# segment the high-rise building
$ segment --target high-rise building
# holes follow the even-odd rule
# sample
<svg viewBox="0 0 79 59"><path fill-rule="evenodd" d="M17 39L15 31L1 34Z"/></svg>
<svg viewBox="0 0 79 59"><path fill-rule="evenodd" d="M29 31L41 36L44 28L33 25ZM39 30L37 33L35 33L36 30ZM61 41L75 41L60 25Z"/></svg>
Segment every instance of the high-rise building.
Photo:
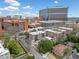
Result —
<svg viewBox="0 0 79 59"><path fill-rule="evenodd" d="M42 18L44 19L42 20L67 20L67 13L68 15L67 11L68 13L68 8L64 6L65 7L59 6L55 6L55 7L44 9L40 10L39 13L39 17Z"/></svg>

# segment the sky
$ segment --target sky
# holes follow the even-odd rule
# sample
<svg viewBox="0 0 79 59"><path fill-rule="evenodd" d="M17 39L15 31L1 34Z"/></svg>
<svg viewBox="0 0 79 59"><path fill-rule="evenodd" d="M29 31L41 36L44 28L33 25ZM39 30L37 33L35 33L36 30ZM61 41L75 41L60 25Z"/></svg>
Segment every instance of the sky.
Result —
<svg viewBox="0 0 79 59"><path fill-rule="evenodd" d="M0 0L0 14L1 16L12 15L22 15L27 17L30 16L38 16L39 14L39 10L50 7L57 6L58 5L59 7L59 5L63 6L67 6L68 8L68 17L79 17L79 0Z"/></svg>

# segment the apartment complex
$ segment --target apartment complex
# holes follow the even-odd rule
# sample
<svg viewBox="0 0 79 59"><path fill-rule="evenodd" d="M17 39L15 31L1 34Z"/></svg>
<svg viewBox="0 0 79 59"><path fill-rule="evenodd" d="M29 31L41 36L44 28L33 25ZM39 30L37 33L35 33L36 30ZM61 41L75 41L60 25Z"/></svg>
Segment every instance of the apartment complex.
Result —
<svg viewBox="0 0 79 59"><path fill-rule="evenodd" d="M0 31L4 31L9 33L13 33L23 30L28 30L28 20L26 19L21 19L23 20L19 19L11 18L9 19L1 18L0 21L1 19L0 24Z"/></svg>
<svg viewBox="0 0 79 59"><path fill-rule="evenodd" d="M40 10L39 13L39 17L42 18L44 19L42 20L67 20L67 14L68 10L67 12L68 8L67 7L57 6L54 7L45 9Z"/></svg>
<svg viewBox="0 0 79 59"><path fill-rule="evenodd" d="M35 41L43 39L45 35L45 31L37 31L33 32L30 32L29 35L29 39L31 40L35 40Z"/></svg>
<svg viewBox="0 0 79 59"><path fill-rule="evenodd" d="M43 39L50 39L48 40L53 39L58 39L56 40L63 38L61 37L65 37L63 36L73 31L73 28L63 27L57 27L59 28L46 29L42 28L44 29L40 28L40 30L35 28L35 29L30 31L29 29L30 33L29 31L29 40L35 40L35 41Z"/></svg>
<svg viewBox="0 0 79 59"><path fill-rule="evenodd" d="M53 39L56 38L54 39L62 38L64 34L63 33L63 32L50 29L47 29L46 32L46 37L49 37Z"/></svg>

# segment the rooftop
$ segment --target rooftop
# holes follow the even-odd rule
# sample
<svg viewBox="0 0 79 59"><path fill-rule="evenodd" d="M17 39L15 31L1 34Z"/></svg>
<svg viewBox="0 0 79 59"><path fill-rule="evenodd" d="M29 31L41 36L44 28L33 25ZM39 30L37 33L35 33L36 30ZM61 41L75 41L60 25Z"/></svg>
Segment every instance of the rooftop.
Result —
<svg viewBox="0 0 79 59"><path fill-rule="evenodd" d="M45 20L47 21L39 21L42 23L57 23L66 22L64 21L53 20L47 20L49 21Z"/></svg>
<svg viewBox="0 0 79 59"><path fill-rule="evenodd" d="M63 32L61 32L49 29L46 29L48 30L44 30L47 31L59 34Z"/></svg>
<svg viewBox="0 0 79 59"><path fill-rule="evenodd" d="M53 48L54 50L60 52L58 53L63 53L67 46L60 44L57 45Z"/></svg>
<svg viewBox="0 0 79 59"><path fill-rule="evenodd" d="M43 30L45 28L43 27L35 27L37 28L32 28L30 29L29 27L28 32L30 32L34 30Z"/></svg>
<svg viewBox="0 0 79 59"><path fill-rule="evenodd" d="M67 31L65 29L53 28L53 29L57 31L63 32Z"/></svg>
<svg viewBox="0 0 79 59"><path fill-rule="evenodd" d="M8 52L9 52L7 48L6 50L0 43L0 55L2 55Z"/></svg>
<svg viewBox="0 0 79 59"><path fill-rule="evenodd" d="M73 30L73 28L63 27L58 27L61 29L69 30Z"/></svg>
<svg viewBox="0 0 79 59"><path fill-rule="evenodd" d="M14 22L25 22L22 20L4 20L4 22L11 22L9 23Z"/></svg>
<svg viewBox="0 0 79 59"><path fill-rule="evenodd" d="M54 8L69 8L66 6L50 6L50 7L43 9L42 10L44 10ZM40 11L41 11L41 10L40 10Z"/></svg>
<svg viewBox="0 0 79 59"><path fill-rule="evenodd" d="M44 37L49 40L54 39L52 38L47 36L48 37Z"/></svg>
<svg viewBox="0 0 79 59"><path fill-rule="evenodd" d="M46 33L43 31L34 31L36 32L31 32L28 34L34 35L38 35L42 33Z"/></svg>
<svg viewBox="0 0 79 59"><path fill-rule="evenodd" d="M0 43L0 55L4 50L4 49L2 45Z"/></svg>

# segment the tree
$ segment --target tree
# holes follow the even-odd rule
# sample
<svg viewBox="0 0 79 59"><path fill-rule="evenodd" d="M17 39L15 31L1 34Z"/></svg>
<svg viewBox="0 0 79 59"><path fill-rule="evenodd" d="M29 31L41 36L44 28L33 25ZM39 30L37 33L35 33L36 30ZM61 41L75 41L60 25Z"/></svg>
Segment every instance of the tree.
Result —
<svg viewBox="0 0 79 59"><path fill-rule="evenodd" d="M79 43L79 37L77 37L77 43Z"/></svg>
<svg viewBox="0 0 79 59"><path fill-rule="evenodd" d="M66 37L67 41L69 41L75 43L77 42L77 37L75 35L71 34L67 34Z"/></svg>
<svg viewBox="0 0 79 59"><path fill-rule="evenodd" d="M16 40L12 38L7 35L5 36L3 36L4 43L4 47L9 49L10 53L13 54L14 57L16 57L22 53L24 52L24 51L17 41Z"/></svg>
<svg viewBox="0 0 79 59"><path fill-rule="evenodd" d="M54 45L52 40L41 40L38 45L38 49L40 53L44 53L44 54L52 50L53 45Z"/></svg>
<svg viewBox="0 0 79 59"><path fill-rule="evenodd" d="M70 48L66 48L65 50L66 54L70 55L72 53L72 49Z"/></svg>
<svg viewBox="0 0 79 59"><path fill-rule="evenodd" d="M7 47L7 45L11 38L8 36L4 36L4 46Z"/></svg>
<svg viewBox="0 0 79 59"><path fill-rule="evenodd" d="M29 55L24 59L35 59L34 56L29 56Z"/></svg>
<svg viewBox="0 0 79 59"><path fill-rule="evenodd" d="M77 43L76 42L75 47L77 50L78 53L79 51L79 43Z"/></svg>
<svg viewBox="0 0 79 59"><path fill-rule="evenodd" d="M68 41L68 40L66 36L65 35L62 39L58 39L57 42L57 44L66 44L64 43Z"/></svg>
<svg viewBox="0 0 79 59"><path fill-rule="evenodd" d="M10 40L8 43L7 48L11 51L9 52L15 56L19 54L20 52L20 50L15 40Z"/></svg>

